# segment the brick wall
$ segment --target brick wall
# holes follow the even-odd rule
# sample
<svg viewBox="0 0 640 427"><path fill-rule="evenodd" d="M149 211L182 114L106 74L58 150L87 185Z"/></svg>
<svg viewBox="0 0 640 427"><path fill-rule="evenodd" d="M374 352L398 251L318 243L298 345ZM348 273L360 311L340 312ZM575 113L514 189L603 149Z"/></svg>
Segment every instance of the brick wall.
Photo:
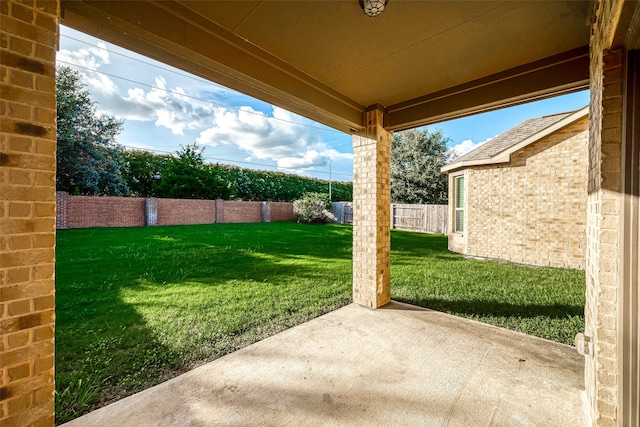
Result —
<svg viewBox="0 0 640 427"><path fill-rule="evenodd" d="M59 2L34 0L26 2L2 0L0 6L0 187L0 338L0 423L3 427L54 425L54 274L55 214L55 120L56 114L55 91L55 52L57 43Z"/></svg>
<svg viewBox="0 0 640 427"><path fill-rule="evenodd" d="M216 222L216 210L215 201L211 200L196 200L174 199L158 199L157 225L164 225L201 224L210 224Z"/></svg>
<svg viewBox="0 0 640 427"><path fill-rule="evenodd" d="M585 269L585 234L586 226L588 117L542 139L513 154L509 163L496 165L472 167L466 170L465 225L464 240L455 241L456 232L450 248L461 247L464 254L528 264Z"/></svg>
<svg viewBox="0 0 640 427"><path fill-rule="evenodd" d="M286 202L270 202L270 214L271 222L284 221L293 221L295 220L293 208L293 204Z"/></svg>
<svg viewBox="0 0 640 427"><path fill-rule="evenodd" d="M585 384L590 418L594 426L614 426L618 424L618 359L617 328L618 306L617 295L619 282L618 269L618 225L620 221L620 213L622 118L622 83L624 58L622 52L609 52L605 50L611 42L615 17L619 12L622 1L597 1L594 6L595 21L591 34L590 83L591 94L590 113L592 119L590 124L587 217L587 241L585 334L592 343L593 353L585 358Z"/></svg>
<svg viewBox="0 0 640 427"><path fill-rule="evenodd" d="M79 196L69 196L66 209L67 213L66 223L68 228L114 227L124 227L145 226L145 198L105 197Z"/></svg>
<svg viewBox="0 0 640 427"><path fill-rule="evenodd" d="M100 227L126 227L152 225L173 225L248 222L294 221L293 202L261 202L210 200L138 198L83 196L71 196L65 192L57 192L56 197L58 206L56 219L57 229Z"/></svg>
<svg viewBox="0 0 640 427"><path fill-rule="evenodd" d="M224 223L239 223L262 222L262 202L256 202L224 201Z"/></svg>

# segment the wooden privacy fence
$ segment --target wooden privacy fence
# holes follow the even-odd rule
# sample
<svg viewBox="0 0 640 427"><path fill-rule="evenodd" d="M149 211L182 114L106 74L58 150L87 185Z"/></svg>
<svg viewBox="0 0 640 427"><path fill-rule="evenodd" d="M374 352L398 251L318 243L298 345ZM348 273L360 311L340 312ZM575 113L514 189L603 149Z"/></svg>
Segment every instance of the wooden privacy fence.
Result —
<svg viewBox="0 0 640 427"><path fill-rule="evenodd" d="M429 233L447 234L448 224L447 205L426 205L404 204L391 204L391 227L396 229ZM352 224L353 218L353 208L352 203L342 202L334 202L331 209L338 219L338 223Z"/></svg>
<svg viewBox="0 0 640 427"><path fill-rule="evenodd" d="M391 227L402 230L430 233L446 234L448 229L448 224L447 205L422 205L400 204L391 204Z"/></svg>

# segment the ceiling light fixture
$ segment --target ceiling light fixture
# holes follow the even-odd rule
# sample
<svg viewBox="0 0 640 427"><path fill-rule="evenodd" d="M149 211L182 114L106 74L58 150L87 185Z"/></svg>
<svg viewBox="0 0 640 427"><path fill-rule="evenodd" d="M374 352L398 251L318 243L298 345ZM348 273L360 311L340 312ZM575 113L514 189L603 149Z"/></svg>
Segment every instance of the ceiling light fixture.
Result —
<svg viewBox="0 0 640 427"><path fill-rule="evenodd" d="M389 0L359 0L360 7L361 7L366 15L370 17L376 17L380 15L384 11L387 4Z"/></svg>

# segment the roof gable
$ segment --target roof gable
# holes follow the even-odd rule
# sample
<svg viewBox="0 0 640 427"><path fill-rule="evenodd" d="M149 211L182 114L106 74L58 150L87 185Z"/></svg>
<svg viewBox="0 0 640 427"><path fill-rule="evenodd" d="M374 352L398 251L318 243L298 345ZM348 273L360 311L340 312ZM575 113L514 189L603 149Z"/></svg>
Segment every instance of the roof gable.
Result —
<svg viewBox="0 0 640 427"><path fill-rule="evenodd" d="M525 147L579 120L588 115L588 106L575 111L555 114L527 120L494 138L477 148L456 159L442 168L442 172L447 173L454 170L470 166L503 163L508 162L512 153Z"/></svg>

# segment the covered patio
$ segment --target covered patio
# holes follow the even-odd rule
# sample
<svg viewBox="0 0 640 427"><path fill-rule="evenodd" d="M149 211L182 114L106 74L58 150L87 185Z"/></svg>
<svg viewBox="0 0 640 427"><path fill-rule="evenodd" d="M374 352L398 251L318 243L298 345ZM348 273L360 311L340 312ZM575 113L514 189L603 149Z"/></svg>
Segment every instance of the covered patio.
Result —
<svg viewBox="0 0 640 427"><path fill-rule="evenodd" d="M396 302L374 311L352 304L247 347L152 388L95 411L66 424L67 427L138 426L201 426L224 425L300 426L420 425L429 426L584 426L582 399L584 360L572 347L473 321Z"/></svg>
<svg viewBox="0 0 640 427"><path fill-rule="evenodd" d="M640 4L635 0L479 1L390 1L380 17L366 17L357 0L327 1L187 1L8 0L0 2L1 103L0 114L0 222L1 359L0 422L4 426L50 425L54 424L55 230L56 105L55 100L55 62L60 23L161 61L353 135L354 166L353 302L373 310L390 302L390 149L392 132L588 88L591 92L587 218L585 330L577 348L584 356L584 420L585 425L640 425L640 350L638 243L640 236ZM486 397L483 388L472 389L474 375L506 360L503 391L508 396L520 390L508 380L557 350L532 350L519 362L511 362L517 355L507 348L498 352L497 339L480 341L469 335L450 349L434 352L432 376L412 386L441 411L437 417L471 417L457 400ZM358 314L348 326L353 334L368 330L359 355L388 374L387 383L367 381L367 388L379 402L392 395L410 418L413 395L386 388L401 372L387 369L407 365L406 379L421 375L421 351L411 352L417 336L384 334L389 322L405 322L407 330L424 327L420 311L368 310L351 306ZM453 355L470 354L470 370L466 380L458 365L440 366ZM509 421L515 412L505 412L501 393L489 401L490 413ZM345 366L328 356L313 363L328 376ZM435 345L446 337L430 326L417 333ZM433 382L443 390L451 388L447 398L427 398ZM328 402L342 402L341 396L319 389ZM579 363L563 346L563 364ZM296 355L314 354L312 341ZM285 399L305 399L304 393L293 397L287 385ZM361 393L344 383L341 393ZM357 403L352 399L344 406L356 412ZM575 388L568 401L577 402L579 394ZM374 330L364 323L378 317ZM555 417L563 417L562 408L554 408ZM381 363L399 356L397 364ZM424 409L423 418L437 412ZM388 317L402 312L403 320ZM485 417L479 408L472 417ZM347 332L334 327L335 336ZM532 382L530 388L546 385Z"/></svg>

